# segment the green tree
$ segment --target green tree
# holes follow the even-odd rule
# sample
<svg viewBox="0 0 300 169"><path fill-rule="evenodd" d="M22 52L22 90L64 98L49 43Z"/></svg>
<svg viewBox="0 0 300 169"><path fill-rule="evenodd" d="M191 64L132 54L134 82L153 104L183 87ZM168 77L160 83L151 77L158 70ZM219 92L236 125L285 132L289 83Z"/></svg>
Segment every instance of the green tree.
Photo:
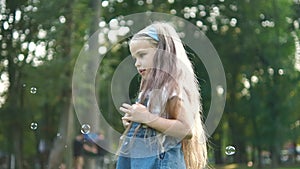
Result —
<svg viewBox="0 0 300 169"><path fill-rule="evenodd" d="M3 133L4 137L7 138L4 142L5 147L3 147L7 152L11 153L15 156L17 168L22 169L23 167L23 158L26 157L22 150L25 148L24 145L27 142L23 139L25 135L24 131L28 129L30 125L27 123L31 117L27 110L25 108L26 92L24 88L25 86L24 82L26 73L23 72L25 66L28 65L36 66L36 65L42 56L37 56L36 49L35 51L37 45L44 42L38 35L38 25L33 18L29 16L37 10L35 9L36 2L26 1L8 1L2 4L1 9L1 44L2 48L1 53L1 74L8 77L8 88L2 97L5 97L5 102L1 109L1 115L2 127L10 130L4 130Z"/></svg>

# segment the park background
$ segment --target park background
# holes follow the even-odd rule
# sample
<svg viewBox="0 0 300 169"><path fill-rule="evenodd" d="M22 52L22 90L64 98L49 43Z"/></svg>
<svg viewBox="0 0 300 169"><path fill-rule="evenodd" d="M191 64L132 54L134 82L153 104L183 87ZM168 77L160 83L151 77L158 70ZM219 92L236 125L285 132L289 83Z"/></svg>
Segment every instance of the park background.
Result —
<svg viewBox="0 0 300 169"><path fill-rule="evenodd" d="M117 130L122 133L121 116L112 103L110 86L114 70L123 59L129 55L128 44L123 40L110 51L105 47L125 35L127 22L122 22L122 16L148 11L164 13L180 17L196 25L209 39L217 51L224 67L227 82L226 95L226 104L222 118L217 128L209 139L209 163L210 167L233 168L300 168L300 69L300 0L294 0L156 0L0 0L0 6L0 93L0 168L18 169L63 168L62 162L67 169L72 168L72 142L82 128L75 113L72 101L72 75L75 63L81 49L91 35L101 29L102 48L98 51L107 54L100 66L97 76L96 91L100 101L99 105L106 120ZM211 89L208 76L202 62L189 51L189 55L194 64L201 87L205 119L210 106L211 96ZM101 132L101 122L97 117L87 116L91 126L100 126L92 128L93 132ZM113 155L108 154L105 158L106 168L113 168ZM133 99L138 80L133 80L130 95ZM92 89L83 79L82 84L88 92ZM234 152L227 152L228 145L234 147ZM82 105L88 105L89 100L81 100ZM110 140L109 133L104 132L106 139ZM86 111L94 111L86 106Z"/></svg>

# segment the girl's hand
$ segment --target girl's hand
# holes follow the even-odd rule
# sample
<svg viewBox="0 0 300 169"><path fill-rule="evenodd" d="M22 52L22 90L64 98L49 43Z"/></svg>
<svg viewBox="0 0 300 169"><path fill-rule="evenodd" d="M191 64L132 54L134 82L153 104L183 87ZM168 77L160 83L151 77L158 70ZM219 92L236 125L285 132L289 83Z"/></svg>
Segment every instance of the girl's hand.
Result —
<svg viewBox="0 0 300 169"><path fill-rule="evenodd" d="M122 118L122 121L124 128L128 128L127 127L130 123L130 121L128 120L123 120ZM124 117L128 117L129 116L128 113L125 113Z"/></svg>
<svg viewBox="0 0 300 169"><path fill-rule="evenodd" d="M120 108L120 110L125 113L127 114L121 119L123 120L132 121L140 123L142 123L146 124L151 122L157 119L159 117L149 112L147 108L143 105L139 103L138 103L131 105L125 103L124 102Z"/></svg>

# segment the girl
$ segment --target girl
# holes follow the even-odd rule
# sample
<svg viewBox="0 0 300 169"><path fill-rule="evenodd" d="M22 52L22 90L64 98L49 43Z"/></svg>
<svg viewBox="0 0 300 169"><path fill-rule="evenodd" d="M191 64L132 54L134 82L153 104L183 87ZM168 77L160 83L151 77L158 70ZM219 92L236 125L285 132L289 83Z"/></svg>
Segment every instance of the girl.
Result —
<svg viewBox="0 0 300 169"><path fill-rule="evenodd" d="M207 151L206 146L206 138L201 118L202 107L200 101L199 86L190 61L175 29L168 23L157 22L150 25L133 36L130 42L129 46L131 54L135 61L135 66L142 77L140 87L138 98L135 104L122 104L120 109L126 115L122 118L123 124L127 128L121 138L121 145L118 154L117 169L200 169L206 166Z"/></svg>

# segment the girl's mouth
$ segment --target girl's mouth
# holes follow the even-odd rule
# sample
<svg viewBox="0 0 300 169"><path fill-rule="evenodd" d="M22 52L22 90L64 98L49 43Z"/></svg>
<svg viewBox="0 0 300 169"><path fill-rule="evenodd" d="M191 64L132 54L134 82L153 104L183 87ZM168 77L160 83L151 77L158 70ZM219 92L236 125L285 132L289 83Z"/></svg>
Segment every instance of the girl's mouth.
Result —
<svg viewBox="0 0 300 169"><path fill-rule="evenodd" d="M146 69L140 69L138 70L141 75L143 75L145 73Z"/></svg>

